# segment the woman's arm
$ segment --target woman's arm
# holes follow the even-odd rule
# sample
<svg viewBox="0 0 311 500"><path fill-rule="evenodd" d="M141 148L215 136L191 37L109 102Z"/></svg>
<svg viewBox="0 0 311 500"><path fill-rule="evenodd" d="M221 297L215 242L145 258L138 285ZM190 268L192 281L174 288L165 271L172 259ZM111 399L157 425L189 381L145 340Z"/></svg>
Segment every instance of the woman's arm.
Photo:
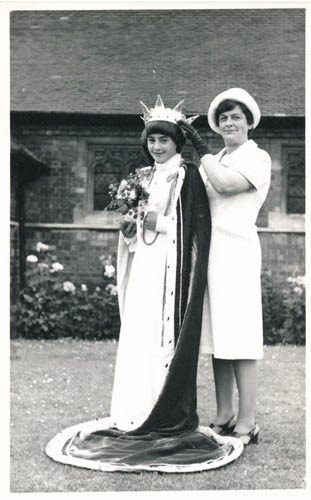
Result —
<svg viewBox="0 0 311 500"><path fill-rule="evenodd" d="M186 135L191 141L197 151L201 161L201 164L209 181L218 193L230 196L250 189L252 185L242 174L236 171L231 171L226 167L218 163L210 152L208 146L200 136L196 129L191 125L183 121L179 121L178 124L184 131Z"/></svg>
<svg viewBox="0 0 311 500"><path fill-rule="evenodd" d="M246 191L253 187L251 183L240 173L236 171L231 170L220 163L210 154L205 154L201 159L201 164L208 179L214 188L218 193L230 196Z"/></svg>

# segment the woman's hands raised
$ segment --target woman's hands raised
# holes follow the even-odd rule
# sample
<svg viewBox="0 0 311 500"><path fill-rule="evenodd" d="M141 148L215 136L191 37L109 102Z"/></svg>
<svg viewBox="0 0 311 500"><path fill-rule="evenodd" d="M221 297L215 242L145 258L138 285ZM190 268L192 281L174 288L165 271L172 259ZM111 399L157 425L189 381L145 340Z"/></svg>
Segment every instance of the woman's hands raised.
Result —
<svg viewBox="0 0 311 500"><path fill-rule="evenodd" d="M186 137L190 139L193 145L197 151L200 158L206 154L210 153L208 146L205 142L201 137L196 129L191 125L185 121L181 120L177 122L177 124L185 133Z"/></svg>

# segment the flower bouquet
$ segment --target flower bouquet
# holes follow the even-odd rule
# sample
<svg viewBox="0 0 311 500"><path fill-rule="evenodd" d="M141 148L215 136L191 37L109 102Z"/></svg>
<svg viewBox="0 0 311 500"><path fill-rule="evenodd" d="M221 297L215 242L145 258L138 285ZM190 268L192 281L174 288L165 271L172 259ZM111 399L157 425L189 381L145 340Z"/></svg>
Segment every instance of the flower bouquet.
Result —
<svg viewBox="0 0 311 500"><path fill-rule="evenodd" d="M119 183L109 185L109 193L111 200L109 204L107 205L106 210L112 210L136 219L139 211L142 218L143 216L143 208L147 205L149 196L148 187L150 180L150 175L151 173L150 169L140 169L133 173L131 173Z"/></svg>

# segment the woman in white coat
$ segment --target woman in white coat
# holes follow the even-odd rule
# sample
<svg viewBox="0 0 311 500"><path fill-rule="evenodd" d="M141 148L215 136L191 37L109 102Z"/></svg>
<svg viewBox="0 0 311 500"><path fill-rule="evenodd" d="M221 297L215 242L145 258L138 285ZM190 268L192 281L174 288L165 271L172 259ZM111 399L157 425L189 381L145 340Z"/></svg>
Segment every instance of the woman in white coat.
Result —
<svg viewBox="0 0 311 500"><path fill-rule="evenodd" d="M211 426L218 434L237 436L245 445L258 441L259 428L255 418L257 375L257 360L263 358L263 337L261 287L261 250L255 222L259 211L267 195L270 183L271 169L271 159L267 152L259 148L249 136L260 120L260 111L256 102L248 92L239 88L231 88L215 97L209 108L208 121L211 129L222 136L225 146L217 155L209 154L208 148L195 129L187 124L182 125L184 129L196 148L201 159L200 171L204 179L210 204L212 220L212 233L208 272L208 285L206 290L201 343L201 351L212 353L217 407L217 414ZM239 396L239 408L236 416L233 401L234 380L236 380Z"/></svg>

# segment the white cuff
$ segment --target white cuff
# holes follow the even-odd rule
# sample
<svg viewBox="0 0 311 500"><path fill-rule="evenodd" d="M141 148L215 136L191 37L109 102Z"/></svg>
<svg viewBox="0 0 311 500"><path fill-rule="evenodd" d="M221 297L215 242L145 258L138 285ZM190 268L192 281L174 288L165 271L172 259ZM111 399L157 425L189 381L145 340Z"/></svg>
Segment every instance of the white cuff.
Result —
<svg viewBox="0 0 311 500"><path fill-rule="evenodd" d="M136 235L130 238L125 237L121 231L121 234L124 241L128 248L129 253L130 252L134 252L136 248L137 239Z"/></svg>
<svg viewBox="0 0 311 500"><path fill-rule="evenodd" d="M165 233L167 233L168 223L168 221L170 217L162 215L163 214L158 214L157 217L156 228L154 229L158 232Z"/></svg>

